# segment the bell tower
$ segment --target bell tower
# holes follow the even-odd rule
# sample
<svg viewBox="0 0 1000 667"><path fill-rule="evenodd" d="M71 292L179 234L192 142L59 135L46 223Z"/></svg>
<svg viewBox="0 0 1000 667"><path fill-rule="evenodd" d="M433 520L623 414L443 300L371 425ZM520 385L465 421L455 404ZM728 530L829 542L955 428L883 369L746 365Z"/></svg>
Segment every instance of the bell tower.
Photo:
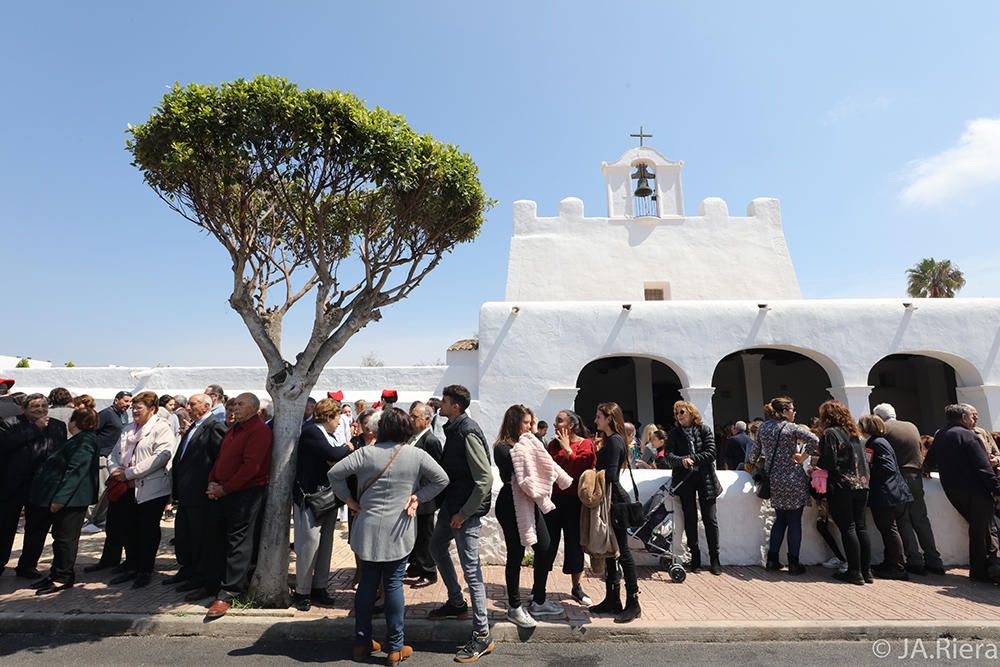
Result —
<svg viewBox="0 0 1000 667"><path fill-rule="evenodd" d="M684 216L681 176L684 161L671 161L654 149L644 146L644 139L653 137L640 127L640 133L629 135L639 139L640 145L627 151L614 163L601 163L606 184L609 218L616 219L670 218Z"/></svg>

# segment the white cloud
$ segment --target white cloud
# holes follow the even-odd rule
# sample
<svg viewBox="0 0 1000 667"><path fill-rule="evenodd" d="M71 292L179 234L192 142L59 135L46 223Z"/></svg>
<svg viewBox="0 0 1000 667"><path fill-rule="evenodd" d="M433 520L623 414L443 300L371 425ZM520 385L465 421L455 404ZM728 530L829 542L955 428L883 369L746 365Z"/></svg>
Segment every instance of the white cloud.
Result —
<svg viewBox="0 0 1000 667"><path fill-rule="evenodd" d="M939 204L987 185L1000 184L1000 118L979 118L969 122L957 146L911 164L907 178L909 183L900 195L902 202L909 205L934 205Z"/></svg>
<svg viewBox="0 0 1000 667"><path fill-rule="evenodd" d="M839 126L856 119L866 118L876 113L884 112L889 108L890 100L887 95L880 95L873 98L863 98L859 96L853 95L842 100L833 108L827 112L826 119L828 125Z"/></svg>

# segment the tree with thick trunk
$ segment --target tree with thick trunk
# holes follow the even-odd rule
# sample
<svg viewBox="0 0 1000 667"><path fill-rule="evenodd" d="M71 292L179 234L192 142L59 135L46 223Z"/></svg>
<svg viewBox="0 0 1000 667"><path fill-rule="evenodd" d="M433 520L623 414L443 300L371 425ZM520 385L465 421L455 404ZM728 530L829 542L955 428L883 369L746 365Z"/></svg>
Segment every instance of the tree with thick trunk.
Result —
<svg viewBox="0 0 1000 667"><path fill-rule="evenodd" d="M492 202L484 195L473 160L455 147L412 131L401 116L367 107L349 92L302 90L285 79L263 76L218 85L174 85L146 122L130 127L127 148L145 181L168 206L222 244L232 259L233 283L229 304L241 317L264 358L268 372L266 387L274 403L274 448L258 563L250 589L255 603L271 607L287 606L288 536L297 444L305 402L325 365L358 330L381 317L381 309L406 297L455 245L475 239ZM281 351L282 320L293 306L311 294L315 316L306 346L289 361Z"/></svg>

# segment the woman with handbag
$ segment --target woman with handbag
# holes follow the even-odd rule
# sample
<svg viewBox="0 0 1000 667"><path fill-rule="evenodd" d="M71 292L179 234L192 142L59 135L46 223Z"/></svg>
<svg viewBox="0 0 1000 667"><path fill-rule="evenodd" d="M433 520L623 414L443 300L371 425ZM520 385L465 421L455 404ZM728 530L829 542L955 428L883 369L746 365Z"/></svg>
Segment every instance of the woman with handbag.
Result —
<svg viewBox="0 0 1000 667"><path fill-rule="evenodd" d="M619 552L616 562L609 562L606 575L606 597L602 602L589 608L594 614L616 614L615 623L628 623L641 617L641 610L638 599L638 589L636 565L628 545L627 529L634 518L634 509L637 504L641 521L641 507L633 478L633 488L637 495L633 501L620 483L621 470L628 465L628 451L625 436L624 417L618 404L610 402L598 404L595 420L598 432L604 436L602 445L596 456L596 469L605 473L606 493L610 492L612 500L612 526ZM626 591L626 604L622 607L620 581L624 574Z"/></svg>
<svg viewBox="0 0 1000 667"><path fill-rule="evenodd" d="M407 561L416 540L416 514L420 503L431 500L446 487L449 479L442 467L424 450L404 445L413 434L408 415L397 407L383 412L379 421L377 443L359 448L337 464L329 472L331 487L356 515L349 542L361 562L361 578L355 598L355 639L352 654L356 660L382 650L382 646L372 639L372 618L379 582L384 585L388 664L395 665L412 655L412 647L404 645L404 599L402 587ZM358 493L354 495L348 487L347 478L353 475L357 477Z"/></svg>
<svg viewBox="0 0 1000 667"><path fill-rule="evenodd" d="M325 606L332 606L334 601L327 591L336 518L335 496L329 486L327 474L331 466L354 451L350 443L343 444L335 439L341 418L341 403L328 398L317 402L312 422L303 427L299 440L297 455L296 480L293 490L293 514L296 588L293 603L299 611L309 611L313 602Z"/></svg>
<svg viewBox="0 0 1000 667"><path fill-rule="evenodd" d="M117 502L129 569L109 581L113 585L133 580L132 588L142 588L150 582L161 537L160 521L172 491L170 462L178 442L168 421L157 417L158 397L154 392L144 391L133 397L131 407L134 422L123 430L119 445L113 450L108 466L111 482L125 483L126 489L122 498Z"/></svg>
<svg viewBox="0 0 1000 667"><path fill-rule="evenodd" d="M869 478L869 468L859 430L847 407L838 401L830 400L821 404L819 411L819 426L821 434L821 451L818 466L828 471L828 501L831 514L840 531L848 568L846 572L837 572L833 576L840 581L857 585L872 583L870 544L867 532L865 514L868 500Z"/></svg>
<svg viewBox="0 0 1000 667"><path fill-rule="evenodd" d="M755 461L759 471L756 477L758 497L770 500L775 516L770 535L766 564L766 570L777 571L783 569L779 559L779 551L787 530L788 544L788 572L796 576L806 571L799 561L802 532L802 517L804 508L810 501L810 479L802 465L811 455L817 454L818 437L806 428L793 422L796 413L793 401L787 397L776 397L765 406L767 420L760 426L750 457L750 461Z"/></svg>
<svg viewBox="0 0 1000 667"><path fill-rule="evenodd" d="M712 429L703 423L700 413L692 403L683 400L675 402L673 409L675 425L668 434L665 450L666 463L672 469L671 488L679 496L684 516L684 525L688 548L691 552L690 571L697 572L701 566L701 556L698 531L698 510L699 506L708 544L710 560L710 570L713 575L721 575L722 570L719 555L719 529L717 517L716 500L723 490L716 474L716 444Z"/></svg>

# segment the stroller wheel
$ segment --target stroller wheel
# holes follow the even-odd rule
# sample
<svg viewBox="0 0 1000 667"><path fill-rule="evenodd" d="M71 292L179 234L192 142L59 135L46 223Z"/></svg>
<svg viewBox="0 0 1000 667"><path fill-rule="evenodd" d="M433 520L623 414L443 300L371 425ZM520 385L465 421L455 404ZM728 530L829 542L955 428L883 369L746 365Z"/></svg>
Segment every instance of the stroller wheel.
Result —
<svg viewBox="0 0 1000 667"><path fill-rule="evenodd" d="M674 583L682 583L685 581L687 573L681 564L676 564L671 566L669 572L671 579Z"/></svg>

